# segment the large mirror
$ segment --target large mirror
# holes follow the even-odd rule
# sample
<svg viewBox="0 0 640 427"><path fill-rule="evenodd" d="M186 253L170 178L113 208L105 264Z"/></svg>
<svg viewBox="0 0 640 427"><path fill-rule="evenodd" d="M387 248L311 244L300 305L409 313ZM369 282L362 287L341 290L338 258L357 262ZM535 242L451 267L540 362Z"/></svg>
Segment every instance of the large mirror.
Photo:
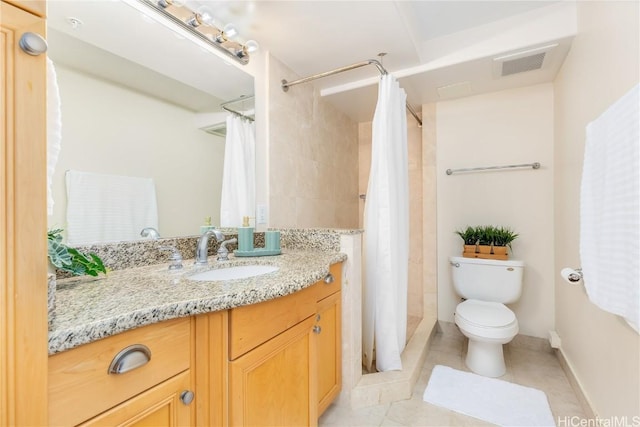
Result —
<svg viewBox="0 0 640 427"><path fill-rule="evenodd" d="M49 228L67 228L67 171L85 172L107 176L135 177L152 180L156 191L158 229L163 238L198 234L208 216L214 226L219 224L221 185L224 154L226 112L219 106L223 102L254 94L254 79L237 65L231 64L150 18L152 11L147 15L120 1L79 1L56 1L48 3L48 56L54 63L59 88L62 129L61 149L52 184L54 203L53 215L49 219ZM252 111L253 100L244 100L230 107L242 111Z"/></svg>

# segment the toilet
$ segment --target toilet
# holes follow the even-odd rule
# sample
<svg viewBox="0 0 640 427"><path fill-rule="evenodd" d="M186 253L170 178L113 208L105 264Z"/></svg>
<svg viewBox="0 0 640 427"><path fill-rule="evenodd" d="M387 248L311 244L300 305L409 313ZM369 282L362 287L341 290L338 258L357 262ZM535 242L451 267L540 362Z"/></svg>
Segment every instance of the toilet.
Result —
<svg viewBox="0 0 640 427"><path fill-rule="evenodd" d="M490 377L501 377L506 371L503 353L503 345L511 341L519 331L516 315L505 305L517 301L521 296L524 262L517 260L495 260L459 257L450 257L453 285L457 294L466 300L457 305L455 312L455 322L463 334L469 339L467 353L465 361L468 368L477 374Z"/></svg>

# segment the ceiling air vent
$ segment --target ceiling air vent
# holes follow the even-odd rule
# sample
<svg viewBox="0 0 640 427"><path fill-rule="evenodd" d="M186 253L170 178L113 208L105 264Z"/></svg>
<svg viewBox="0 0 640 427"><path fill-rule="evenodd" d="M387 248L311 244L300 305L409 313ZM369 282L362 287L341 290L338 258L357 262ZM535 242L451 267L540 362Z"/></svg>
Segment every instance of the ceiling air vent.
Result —
<svg viewBox="0 0 640 427"><path fill-rule="evenodd" d="M542 68L542 67L546 53L539 53L533 55L507 61L502 62L502 69L501 76L506 76L519 73L535 70Z"/></svg>
<svg viewBox="0 0 640 427"><path fill-rule="evenodd" d="M544 66L547 53L557 46L557 44L550 45L534 48L509 54L494 58L494 77L503 77L511 75L540 69Z"/></svg>
<svg viewBox="0 0 640 427"><path fill-rule="evenodd" d="M222 137L226 137L226 122L221 122L223 123L218 123L213 125L202 127L200 129L207 133L217 136Z"/></svg>

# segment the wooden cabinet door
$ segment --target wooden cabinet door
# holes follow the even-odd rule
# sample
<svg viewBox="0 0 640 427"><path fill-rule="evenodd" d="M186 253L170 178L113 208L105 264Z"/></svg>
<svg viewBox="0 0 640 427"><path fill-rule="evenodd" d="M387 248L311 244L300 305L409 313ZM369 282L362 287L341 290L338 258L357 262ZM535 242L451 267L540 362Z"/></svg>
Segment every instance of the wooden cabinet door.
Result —
<svg viewBox="0 0 640 427"><path fill-rule="evenodd" d="M337 396L341 388L341 292L338 292L318 302L316 320L314 331L316 341L317 361L318 415L321 415Z"/></svg>
<svg viewBox="0 0 640 427"><path fill-rule="evenodd" d="M183 403L181 396L183 392L192 390L189 370L174 377L90 420L81 426L97 426L158 427L193 426L195 401L188 404Z"/></svg>
<svg viewBox="0 0 640 427"><path fill-rule="evenodd" d="M316 367L315 362L316 356L315 341L312 330L316 319L312 316L301 322L230 363L230 425L237 426L313 426L317 425Z"/></svg>
<svg viewBox="0 0 640 427"><path fill-rule="evenodd" d="M45 37L45 20L0 0L0 225L0 397L0 425L47 425L47 259L46 226L46 136L45 121L46 55L32 56L20 50L19 41L24 33L32 32Z"/></svg>

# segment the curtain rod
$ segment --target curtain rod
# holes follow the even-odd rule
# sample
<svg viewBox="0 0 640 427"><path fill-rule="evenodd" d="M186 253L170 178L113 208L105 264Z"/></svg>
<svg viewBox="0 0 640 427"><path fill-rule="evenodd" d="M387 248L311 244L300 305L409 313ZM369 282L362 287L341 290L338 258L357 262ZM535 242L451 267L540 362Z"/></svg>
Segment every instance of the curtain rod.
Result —
<svg viewBox="0 0 640 427"><path fill-rule="evenodd" d="M253 99L255 95L241 95L240 97L224 102L218 105L226 111L239 116L243 118L247 119L252 122L255 120L253 118L233 109L227 107L227 105L247 100Z"/></svg>
<svg viewBox="0 0 640 427"><path fill-rule="evenodd" d="M370 59L369 60L357 63L336 69L303 78L290 82L283 79L281 82L282 91L287 92L289 87L322 78L370 65L375 65L381 75L388 75L387 71L378 60ZM406 108L418 123L421 128L422 126L422 121L410 104L406 101Z"/></svg>
<svg viewBox="0 0 640 427"><path fill-rule="evenodd" d="M252 122L254 122L255 119L254 118L241 113L241 112L231 109L225 106L222 106L223 109L228 112L236 115L248 120Z"/></svg>

